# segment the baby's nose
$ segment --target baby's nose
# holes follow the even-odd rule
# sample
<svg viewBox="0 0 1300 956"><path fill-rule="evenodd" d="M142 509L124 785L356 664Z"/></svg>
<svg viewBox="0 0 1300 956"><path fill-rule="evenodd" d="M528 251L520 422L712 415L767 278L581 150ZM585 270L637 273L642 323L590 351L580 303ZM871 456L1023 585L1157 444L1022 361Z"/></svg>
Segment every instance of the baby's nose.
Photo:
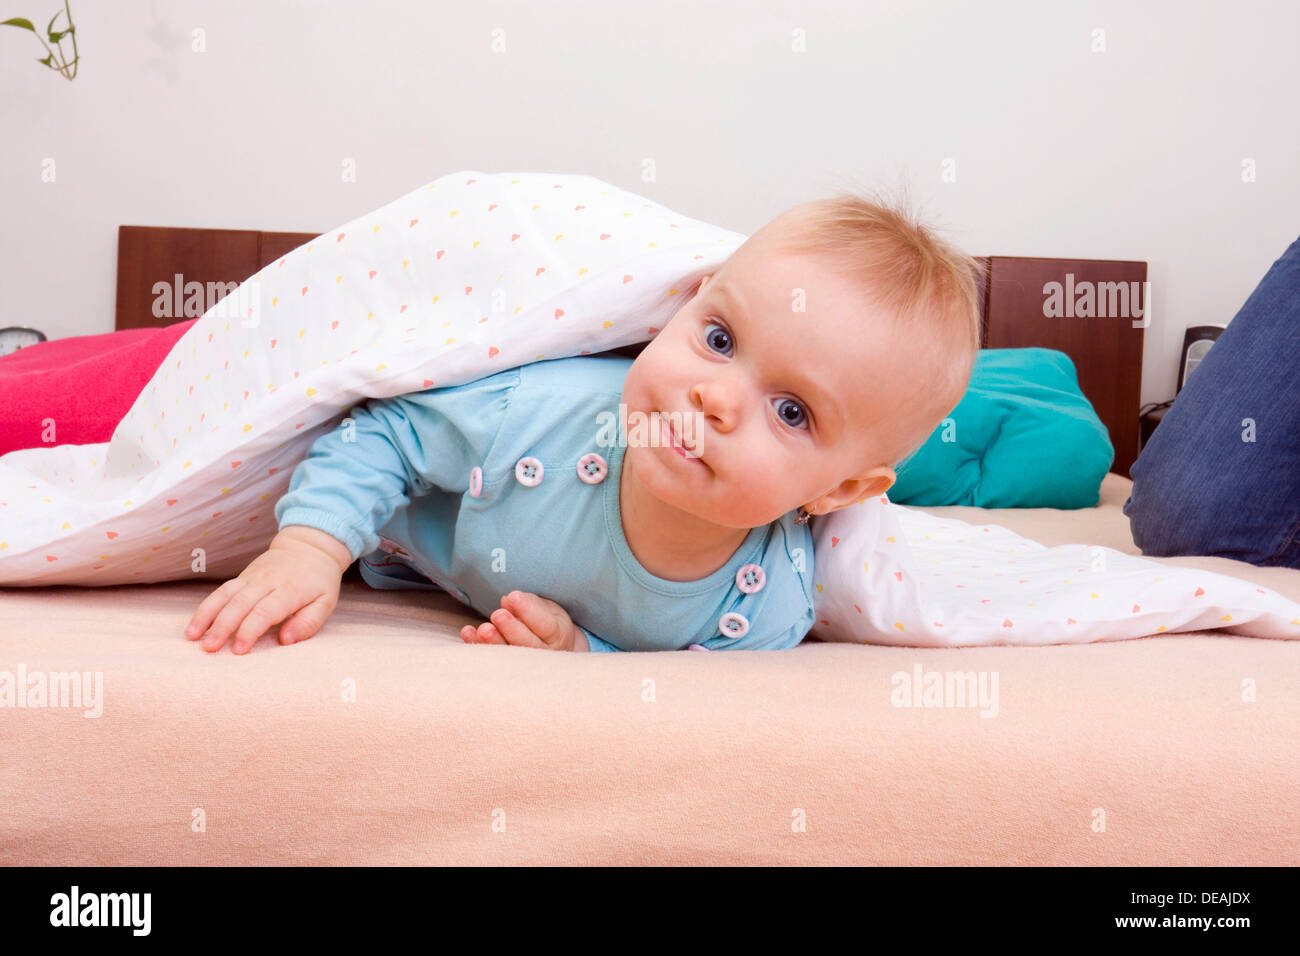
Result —
<svg viewBox="0 0 1300 956"><path fill-rule="evenodd" d="M722 432L730 431L738 423L740 406L735 390L721 383L710 382L696 385L692 391L693 405L699 412L700 417L709 419L713 427Z"/></svg>

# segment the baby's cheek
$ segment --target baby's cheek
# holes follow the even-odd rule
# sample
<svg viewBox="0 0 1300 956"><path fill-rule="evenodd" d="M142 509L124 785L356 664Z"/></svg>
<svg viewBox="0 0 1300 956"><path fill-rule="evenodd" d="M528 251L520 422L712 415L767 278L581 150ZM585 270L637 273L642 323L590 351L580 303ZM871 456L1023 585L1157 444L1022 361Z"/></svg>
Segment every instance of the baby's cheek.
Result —
<svg viewBox="0 0 1300 956"><path fill-rule="evenodd" d="M747 470L747 475L725 493L721 506L726 512L726 523L736 526L757 527L775 520L788 511L798 507L802 502L788 503L796 492L789 478L781 475L775 470L758 465Z"/></svg>

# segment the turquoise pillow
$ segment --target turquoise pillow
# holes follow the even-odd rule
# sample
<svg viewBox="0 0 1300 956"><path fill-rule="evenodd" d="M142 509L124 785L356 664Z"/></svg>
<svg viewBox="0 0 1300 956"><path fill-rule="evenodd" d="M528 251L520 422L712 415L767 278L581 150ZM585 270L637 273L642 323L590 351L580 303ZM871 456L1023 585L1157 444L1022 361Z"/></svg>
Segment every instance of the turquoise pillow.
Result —
<svg viewBox="0 0 1300 956"><path fill-rule="evenodd" d="M1098 503L1100 485L1115 456L1107 430L1080 389L1072 360L1060 351L1042 348L980 349L964 398L924 445L897 467L898 480L887 495L895 503L919 506L963 505L990 508L1044 507L1066 509L1093 507Z"/></svg>

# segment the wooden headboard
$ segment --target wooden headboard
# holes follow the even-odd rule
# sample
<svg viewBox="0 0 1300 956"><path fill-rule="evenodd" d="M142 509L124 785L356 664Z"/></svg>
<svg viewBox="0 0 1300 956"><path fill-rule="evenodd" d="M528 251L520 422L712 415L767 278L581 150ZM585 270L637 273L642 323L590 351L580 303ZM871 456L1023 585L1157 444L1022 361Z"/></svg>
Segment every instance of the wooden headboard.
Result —
<svg viewBox="0 0 1300 956"><path fill-rule="evenodd" d="M981 346L987 348L1046 347L1064 352L1073 360L1081 388L1108 429L1116 453L1112 470L1126 476L1138 453L1140 387L1143 349L1143 328L1133 326L1139 303L1145 307L1146 262L1130 261L1007 257L979 258L982 307ZM196 317L203 312L155 315L155 284L196 281L202 283L240 283L279 257L321 234L132 226L119 227L116 314L116 329L163 326ZM1122 301L1127 310L1114 315ZM1059 295L1048 283L1059 283Z"/></svg>

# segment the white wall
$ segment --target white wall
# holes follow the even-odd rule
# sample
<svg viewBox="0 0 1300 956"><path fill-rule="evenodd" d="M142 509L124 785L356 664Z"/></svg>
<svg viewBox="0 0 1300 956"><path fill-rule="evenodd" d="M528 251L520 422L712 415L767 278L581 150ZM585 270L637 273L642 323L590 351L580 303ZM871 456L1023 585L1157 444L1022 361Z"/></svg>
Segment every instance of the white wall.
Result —
<svg viewBox="0 0 1300 956"><path fill-rule="evenodd" d="M690 215L748 233L791 204L834 192L844 181L909 189L921 211L972 254L1146 259L1157 297L1154 327L1148 330L1143 401L1171 397L1184 325L1229 321L1268 267L1300 232L1300 5L1288 2L746 2L470 2L251 0L70 0L82 62L72 83L34 62L43 52L31 33L0 27L0 325L32 325L54 338L113 329L116 231L119 224L324 231L448 172L466 168L589 173ZM59 0L9 0L4 16L26 16L43 28ZM341 183L341 164L355 158L358 182ZM957 182L940 181L943 159L956 159ZM1242 159L1254 159L1258 181L1242 183ZM1106 52L1091 52L1094 28L1105 29ZM202 28L207 52L192 51L191 31ZM57 181L42 182L42 163L54 159ZM791 52L796 29L806 34L806 52ZM656 182L641 179L645 161L654 160ZM505 52L493 52L494 30L504 37Z"/></svg>

